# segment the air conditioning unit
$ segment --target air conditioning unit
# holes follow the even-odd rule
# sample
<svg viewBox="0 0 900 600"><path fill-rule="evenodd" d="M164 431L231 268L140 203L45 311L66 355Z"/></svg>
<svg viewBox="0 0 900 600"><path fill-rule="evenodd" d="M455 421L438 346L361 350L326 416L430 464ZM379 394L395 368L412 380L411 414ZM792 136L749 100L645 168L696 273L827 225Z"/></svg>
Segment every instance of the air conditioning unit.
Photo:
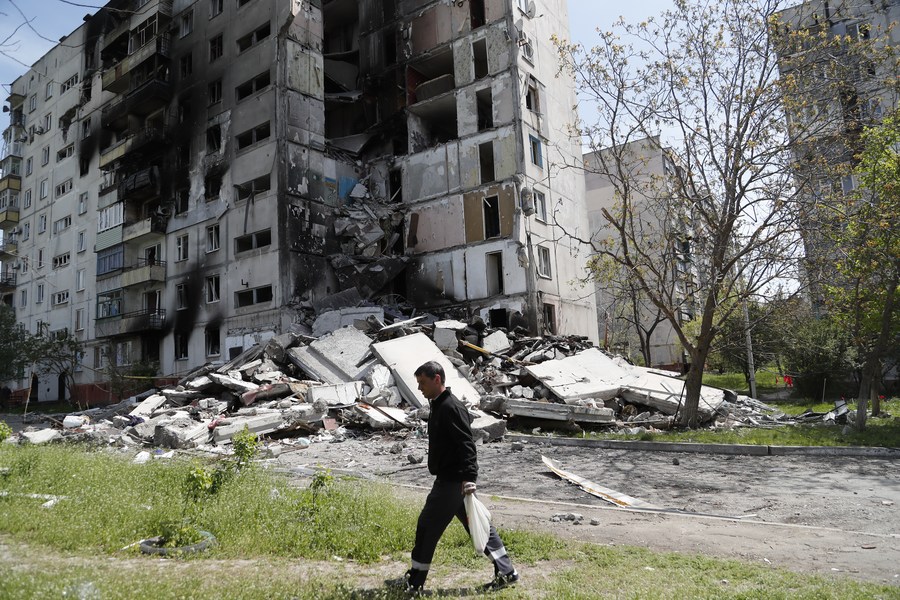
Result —
<svg viewBox="0 0 900 600"><path fill-rule="evenodd" d="M534 192L529 188L525 187L520 192L521 206L524 216L530 216L536 213L534 202Z"/></svg>
<svg viewBox="0 0 900 600"><path fill-rule="evenodd" d="M9 231L11 235L17 235L21 233L21 227L18 227L18 226Z"/></svg>

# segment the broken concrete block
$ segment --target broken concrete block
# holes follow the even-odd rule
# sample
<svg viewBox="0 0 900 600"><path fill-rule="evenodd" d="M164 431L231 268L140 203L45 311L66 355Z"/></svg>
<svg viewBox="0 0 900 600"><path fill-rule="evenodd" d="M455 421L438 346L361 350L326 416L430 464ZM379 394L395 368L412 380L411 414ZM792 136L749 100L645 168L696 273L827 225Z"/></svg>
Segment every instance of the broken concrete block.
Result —
<svg viewBox="0 0 900 600"><path fill-rule="evenodd" d="M156 445L163 447L181 449L194 447L198 442L207 438L209 431L205 423L198 422L188 418L180 418L162 422L156 425L153 438Z"/></svg>
<svg viewBox="0 0 900 600"><path fill-rule="evenodd" d="M187 389L194 390L202 390L211 386L215 383L206 375L202 375L186 383L185 386Z"/></svg>
<svg viewBox="0 0 900 600"><path fill-rule="evenodd" d="M161 393L167 400L182 401L187 401L197 399L204 397L205 393L198 390L196 390L162 389Z"/></svg>
<svg viewBox="0 0 900 600"><path fill-rule="evenodd" d="M354 416L373 429L392 429L406 423L407 416L403 410L391 407L381 407L377 408L370 406L360 404L353 407Z"/></svg>
<svg viewBox="0 0 900 600"><path fill-rule="evenodd" d="M272 337L268 340L264 348L264 356L266 356L276 363L281 363L285 362L285 354L288 349L297 344L298 337L289 332Z"/></svg>
<svg viewBox="0 0 900 600"><path fill-rule="evenodd" d="M61 438L62 434L57 430L49 428L45 428L37 431L23 432L20 435L23 440L35 445L44 444L57 439Z"/></svg>
<svg viewBox="0 0 900 600"><path fill-rule="evenodd" d="M482 339L481 347L489 352L496 354L502 354L510 350L511 345L506 334L501 331L497 331Z"/></svg>
<svg viewBox="0 0 900 600"><path fill-rule="evenodd" d="M501 413L504 412L504 406L507 399L506 397L498 394L486 394L481 397L479 408L483 411L488 411Z"/></svg>
<svg viewBox="0 0 900 600"><path fill-rule="evenodd" d="M138 417L149 418L155 410L162 406L167 401L167 397L164 395L152 395L143 401L129 413L129 415Z"/></svg>
<svg viewBox="0 0 900 600"><path fill-rule="evenodd" d="M394 380L390 370L386 367L377 363L365 377L365 381L375 390L378 390L389 387L394 385Z"/></svg>
<svg viewBox="0 0 900 600"><path fill-rule="evenodd" d="M323 401L330 407L348 407L354 405L362 395L363 382L359 381L331 385L310 387L307 393L307 400L310 402Z"/></svg>
<svg viewBox="0 0 900 600"><path fill-rule="evenodd" d="M260 386L254 383L245 381L239 377L235 377L231 375L225 375L217 373L210 373L209 376L214 382L236 392L241 393L258 390ZM235 372L239 375L241 373Z"/></svg>
<svg viewBox="0 0 900 600"><path fill-rule="evenodd" d="M487 414L479 410L469 410L478 416L472 421L471 426L472 432L475 439L481 439L486 442L499 440L506 434L506 421Z"/></svg>
<svg viewBox="0 0 900 600"><path fill-rule="evenodd" d="M321 401L314 403L308 403L296 404L287 409L282 412L282 417L285 423L289 426L295 426L301 424L309 424L323 420L328 410L328 405Z"/></svg>
<svg viewBox="0 0 900 600"><path fill-rule="evenodd" d="M459 347L458 332L466 329L466 324L458 321L450 320L436 321L434 325L433 339L438 348L445 350L455 350Z"/></svg>
<svg viewBox="0 0 900 600"><path fill-rule="evenodd" d="M275 412L246 417L236 417L229 420L229 424L217 426L213 431L213 439L214 443L220 443L230 440L233 436L247 428L251 433L262 434L268 433L277 429L282 425L283 421L281 412Z"/></svg>
<svg viewBox="0 0 900 600"><path fill-rule="evenodd" d="M170 417L167 415L159 415L159 416L147 419L143 422L135 425L131 428L131 432L140 439L147 441L152 441L154 438L156 426L160 423L167 421Z"/></svg>

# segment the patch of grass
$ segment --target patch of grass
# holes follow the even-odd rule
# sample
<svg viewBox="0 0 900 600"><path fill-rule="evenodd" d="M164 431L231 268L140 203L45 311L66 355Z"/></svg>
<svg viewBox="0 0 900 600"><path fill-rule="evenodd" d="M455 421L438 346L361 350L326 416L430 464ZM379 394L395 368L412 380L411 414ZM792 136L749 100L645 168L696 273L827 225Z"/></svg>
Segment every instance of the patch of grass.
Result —
<svg viewBox="0 0 900 600"><path fill-rule="evenodd" d="M128 599L136 597L249 599L278 598L394 598L382 587L377 564L389 556L401 562L387 565L392 574L397 564L404 564L412 543L418 507L396 500L387 487L364 482L323 477L307 489L296 489L278 475L253 467L228 480L216 495L207 497L200 524L217 535L220 544L209 552L179 560L162 561L119 549L142 537L158 523L178 514L182 482L191 467L191 463L156 461L140 466L104 451L84 452L72 447L0 447L0 467L7 467L0 483L10 494L0 499L0 539L9 557L0 563L0 598L49 598L70 597ZM525 577L522 586L492 596L498 598L583 598L606 597L663 598L873 598L890 596L896 588L794 574L756 566L689 555L656 553L639 548L595 546L519 530L501 534ZM440 586L451 572L459 586L478 584L489 567L484 558L476 556L462 527L455 522L440 543L432 586ZM66 495L53 509L40 509L41 501L17 495L26 493Z"/></svg>
<svg viewBox="0 0 900 600"><path fill-rule="evenodd" d="M67 401L51 401L49 402L30 402L28 405L28 413L53 414L67 414L77 410L77 407ZM15 406L8 407L0 411L1 414L23 415L25 408L25 404L23 402Z"/></svg>
<svg viewBox="0 0 900 600"><path fill-rule="evenodd" d="M743 373L725 373L721 374L708 372L704 372L703 377L703 384L719 388L732 390L738 393L747 393L750 389ZM783 382L779 383L774 372L767 370L758 370L756 374L757 393L770 392L785 388Z"/></svg>

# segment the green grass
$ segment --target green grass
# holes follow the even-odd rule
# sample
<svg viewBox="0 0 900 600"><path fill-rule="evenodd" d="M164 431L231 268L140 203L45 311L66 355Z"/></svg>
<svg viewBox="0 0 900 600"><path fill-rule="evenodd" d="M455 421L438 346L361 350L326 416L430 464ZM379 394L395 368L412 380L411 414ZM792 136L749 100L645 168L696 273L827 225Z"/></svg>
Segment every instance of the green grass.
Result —
<svg viewBox="0 0 900 600"><path fill-rule="evenodd" d="M66 401L53 401L51 402L28 402L28 413L53 414L68 414L79 409ZM25 410L25 402L0 410L0 414L22 415Z"/></svg>
<svg viewBox="0 0 900 600"><path fill-rule="evenodd" d="M721 374L704 372L703 377L703 384L719 388L732 390L738 393L746 393L750 390L745 377L742 373L725 373ZM760 370L756 372L757 394L772 392L785 388L784 383L779 380L776 382L776 374L768 370Z"/></svg>
<svg viewBox="0 0 900 600"><path fill-rule="evenodd" d="M144 556L124 546L152 534L162 521L180 516L182 483L192 463L156 461L140 466L105 451L86 452L74 447L2 447L0 454L0 488L11 493L0 499L0 542L8 558L0 562L0 598L45 598L78 597L112 599L151 596L155 598L390 598L380 584L379 563L395 575L412 545L419 504L398 501L386 487L358 481L338 481L315 490L294 488L282 477L259 468L244 471L204 503L200 524L217 535L220 544L205 554L169 561ZM625 547L601 547L520 530L500 532L527 582L494 598L835 598L897 598L897 588L797 574L738 562ZM436 556L432 587L453 579L466 587L481 581L490 568L484 557L476 557L462 527L454 522L442 540ZM40 508L41 500L24 497L25 493L65 495L53 509Z"/></svg>

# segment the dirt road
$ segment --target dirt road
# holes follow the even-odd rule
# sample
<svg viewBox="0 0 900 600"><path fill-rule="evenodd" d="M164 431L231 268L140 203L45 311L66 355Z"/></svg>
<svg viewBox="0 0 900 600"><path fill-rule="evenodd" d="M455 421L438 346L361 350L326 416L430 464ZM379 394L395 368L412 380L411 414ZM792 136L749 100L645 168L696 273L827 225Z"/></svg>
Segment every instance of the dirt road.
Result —
<svg viewBox="0 0 900 600"><path fill-rule="evenodd" d="M655 550L689 552L766 564L802 572L846 576L900 586L900 465L897 460L868 458L773 456L758 457L638 452L524 444L520 450L508 441L479 446L479 488L501 527L539 529L582 540L605 544L644 546ZM432 480L423 464L411 464L410 458L424 458L427 445L423 438L400 442L386 436L333 443L314 443L306 449L284 453L276 463L300 475L315 465L385 479L422 497ZM554 475L541 461L542 454L554 459L565 469L601 485L665 508L705 514L741 517L732 519L682 514L648 513L616 508ZM551 520L555 514L579 512L584 518L581 524Z"/></svg>

